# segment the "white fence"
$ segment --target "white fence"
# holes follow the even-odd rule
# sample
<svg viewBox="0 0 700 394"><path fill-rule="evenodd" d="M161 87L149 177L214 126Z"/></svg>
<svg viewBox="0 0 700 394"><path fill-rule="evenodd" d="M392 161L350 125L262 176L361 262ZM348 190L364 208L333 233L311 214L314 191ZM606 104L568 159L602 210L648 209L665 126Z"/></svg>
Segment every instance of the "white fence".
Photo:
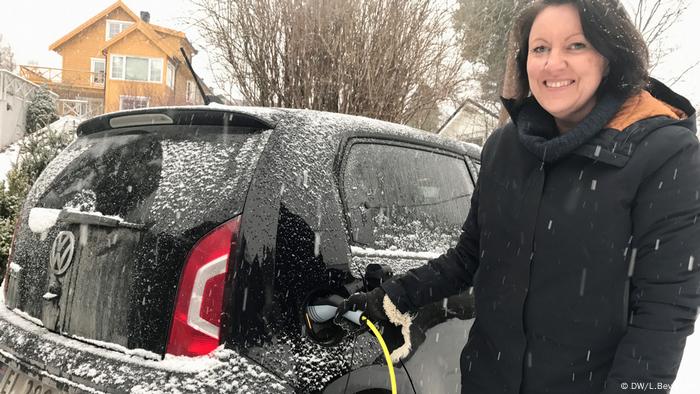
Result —
<svg viewBox="0 0 700 394"><path fill-rule="evenodd" d="M42 87L5 70L0 70L0 149L22 138L24 135L26 115L26 110L34 95ZM58 99L58 95L51 93L55 99Z"/></svg>

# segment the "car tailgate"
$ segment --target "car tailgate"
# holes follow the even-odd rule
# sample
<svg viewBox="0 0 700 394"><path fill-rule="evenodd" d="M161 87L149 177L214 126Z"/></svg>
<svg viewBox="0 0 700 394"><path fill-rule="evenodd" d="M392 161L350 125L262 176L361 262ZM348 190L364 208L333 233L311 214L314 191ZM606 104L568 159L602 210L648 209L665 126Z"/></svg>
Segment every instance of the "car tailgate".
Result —
<svg viewBox="0 0 700 394"><path fill-rule="evenodd" d="M16 235L6 302L11 309L18 309L38 320L50 331L79 338L116 344L126 348L142 348L163 355L180 274L188 253L198 239L217 226L241 212L252 175L271 131L265 125L238 127L228 121L234 118L225 112L206 111L204 116L195 111L180 111L171 124L129 124L125 127L95 131L81 136L48 166L30 192L25 203Z"/></svg>

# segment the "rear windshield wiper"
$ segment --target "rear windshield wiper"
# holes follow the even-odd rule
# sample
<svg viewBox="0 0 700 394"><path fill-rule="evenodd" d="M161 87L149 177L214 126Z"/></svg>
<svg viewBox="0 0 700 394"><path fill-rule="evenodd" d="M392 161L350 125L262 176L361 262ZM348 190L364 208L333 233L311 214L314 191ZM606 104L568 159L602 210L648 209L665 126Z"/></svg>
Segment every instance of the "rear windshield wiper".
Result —
<svg viewBox="0 0 700 394"><path fill-rule="evenodd" d="M66 223L95 225L109 227L120 227L141 230L145 229L145 224L133 223L127 222L118 217L111 216L107 216L97 213L86 212L64 209L59 212L58 221Z"/></svg>
<svg viewBox="0 0 700 394"><path fill-rule="evenodd" d="M117 216L108 216L98 212L84 212L69 208L59 209L36 207L30 210L28 221L29 226L32 232L37 233L44 233L60 221L65 223L80 224L127 228L142 230L146 228L146 224L133 223L127 222Z"/></svg>

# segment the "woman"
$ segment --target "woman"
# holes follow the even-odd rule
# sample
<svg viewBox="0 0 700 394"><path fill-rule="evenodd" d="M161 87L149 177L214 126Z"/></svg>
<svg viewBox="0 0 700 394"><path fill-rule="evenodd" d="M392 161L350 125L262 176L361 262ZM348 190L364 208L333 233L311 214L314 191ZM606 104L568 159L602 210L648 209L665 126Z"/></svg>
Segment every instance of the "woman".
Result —
<svg viewBox="0 0 700 394"><path fill-rule="evenodd" d="M426 265L387 282L373 292L352 295L346 302L346 309L362 308L370 318L401 324L404 337L409 338L411 311L474 286L476 318L461 357L462 393L623 393L644 382L657 392L667 392L676 375L687 336L692 333L700 300L700 223L700 155L695 127L695 111L687 100L647 75L647 47L617 0L546 0L535 2L520 15L515 32L519 46L516 60L522 97L504 101L512 121L492 134L483 148L481 173L459 244ZM411 342L406 338L406 345L393 354L397 358L406 354Z"/></svg>

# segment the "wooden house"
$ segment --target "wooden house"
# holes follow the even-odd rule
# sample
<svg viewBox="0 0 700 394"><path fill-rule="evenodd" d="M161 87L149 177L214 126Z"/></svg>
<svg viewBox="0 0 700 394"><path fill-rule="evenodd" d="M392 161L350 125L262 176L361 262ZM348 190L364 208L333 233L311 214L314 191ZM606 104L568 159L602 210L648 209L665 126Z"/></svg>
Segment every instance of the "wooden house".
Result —
<svg viewBox="0 0 700 394"><path fill-rule="evenodd" d="M183 32L156 25L150 23L150 15L147 11L137 15L119 0L98 14L81 24L48 47L62 56L62 69L33 66L20 66L20 75L33 82L45 85L59 96L59 113L90 116L113 111L165 105L202 104L202 99L179 48L183 48L190 59L197 52Z"/></svg>

